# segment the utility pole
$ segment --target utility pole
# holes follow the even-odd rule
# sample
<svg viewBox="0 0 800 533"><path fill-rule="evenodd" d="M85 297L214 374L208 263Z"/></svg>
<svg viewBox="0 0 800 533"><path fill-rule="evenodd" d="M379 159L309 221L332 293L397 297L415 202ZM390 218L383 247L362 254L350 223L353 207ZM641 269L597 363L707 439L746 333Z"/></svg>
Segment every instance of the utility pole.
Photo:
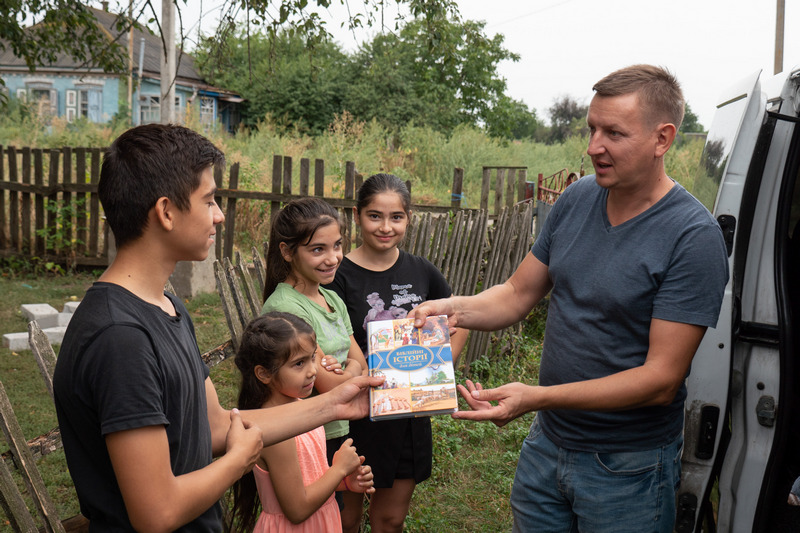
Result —
<svg viewBox="0 0 800 533"><path fill-rule="evenodd" d="M174 16L175 6L173 0L162 0L162 35L165 49L162 50L161 76L160 84L161 92L160 108L161 112L161 124L175 123L175 89L176 67L175 28L175 20Z"/></svg>
<svg viewBox="0 0 800 533"><path fill-rule="evenodd" d="M785 8L785 0L777 0L776 15L775 49L774 66L774 74L782 73L783 67L784 30Z"/></svg>
<svg viewBox="0 0 800 533"><path fill-rule="evenodd" d="M133 12L133 0L129 0L128 14L130 27L128 37L128 77L127 90L128 108L131 120L131 126L133 123L133 115L134 111L133 106L133 65L134 55L133 50L134 46L133 25L133 20L132 16Z"/></svg>

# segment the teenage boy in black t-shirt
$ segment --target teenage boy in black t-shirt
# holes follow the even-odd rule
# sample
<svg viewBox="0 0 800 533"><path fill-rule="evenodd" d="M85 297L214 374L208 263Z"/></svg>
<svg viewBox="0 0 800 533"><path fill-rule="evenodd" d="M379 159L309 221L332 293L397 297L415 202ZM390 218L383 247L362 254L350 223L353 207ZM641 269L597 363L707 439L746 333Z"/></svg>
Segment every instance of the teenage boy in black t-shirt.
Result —
<svg viewBox="0 0 800 533"><path fill-rule="evenodd" d="M223 154L203 136L181 126L152 124L129 129L114 142L105 154L98 191L119 251L116 258L85 296L65 334L54 376L56 407L68 465L79 497L82 512L90 521L92 531L222 531L218 501L228 487L253 467L261 448L313 429L330 420L365 417L367 411L366 387L380 384L381 379L358 377L321 396L271 409L241 412L223 410L196 345L192 322L180 300L162 290L178 260L204 260L214 242L215 227L225 219L214 199L216 189L211 168L224 163Z"/></svg>

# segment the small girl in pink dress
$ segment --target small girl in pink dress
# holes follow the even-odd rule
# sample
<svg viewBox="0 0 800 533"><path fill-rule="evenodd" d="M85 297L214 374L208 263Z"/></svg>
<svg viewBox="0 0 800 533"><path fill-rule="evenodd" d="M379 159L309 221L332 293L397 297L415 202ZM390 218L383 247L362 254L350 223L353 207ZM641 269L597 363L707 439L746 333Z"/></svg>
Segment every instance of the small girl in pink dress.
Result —
<svg viewBox="0 0 800 533"><path fill-rule="evenodd" d="M229 529L234 532L341 532L341 520L338 506L333 496L334 492L345 490L363 493L374 493L372 468L363 464L364 457L357 454L351 439L347 439L335 454L331 466L327 464L324 427L319 428L263 449L253 471L245 475L233 487L234 502ZM317 343L314 331L305 321L289 313L270 312L254 319L245 329L235 360L242 376L238 407L244 409L276 406L308 397L312 392L317 372L315 362Z"/></svg>

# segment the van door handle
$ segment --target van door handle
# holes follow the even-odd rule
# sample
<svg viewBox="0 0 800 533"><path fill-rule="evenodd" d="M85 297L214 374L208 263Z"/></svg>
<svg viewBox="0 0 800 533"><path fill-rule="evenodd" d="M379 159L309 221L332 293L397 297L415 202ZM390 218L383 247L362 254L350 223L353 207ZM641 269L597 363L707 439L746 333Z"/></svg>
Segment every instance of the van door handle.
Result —
<svg viewBox="0 0 800 533"><path fill-rule="evenodd" d="M730 257L732 253L734 234L735 236L736 218L731 215L720 215L717 219L719 225L722 231L728 255Z"/></svg>

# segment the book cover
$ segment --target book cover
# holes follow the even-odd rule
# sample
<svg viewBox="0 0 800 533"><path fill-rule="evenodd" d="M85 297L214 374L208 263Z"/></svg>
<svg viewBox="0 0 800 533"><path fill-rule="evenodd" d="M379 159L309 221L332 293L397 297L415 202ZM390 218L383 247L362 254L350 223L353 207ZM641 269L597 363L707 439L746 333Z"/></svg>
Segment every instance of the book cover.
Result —
<svg viewBox="0 0 800 533"><path fill-rule="evenodd" d="M422 328L415 328L411 318L368 322L367 329L369 346L367 356L370 375L386 377L383 386L370 389L370 420L376 420L452 413L457 410L457 401L454 370L448 325L446 316L429 317Z"/></svg>

